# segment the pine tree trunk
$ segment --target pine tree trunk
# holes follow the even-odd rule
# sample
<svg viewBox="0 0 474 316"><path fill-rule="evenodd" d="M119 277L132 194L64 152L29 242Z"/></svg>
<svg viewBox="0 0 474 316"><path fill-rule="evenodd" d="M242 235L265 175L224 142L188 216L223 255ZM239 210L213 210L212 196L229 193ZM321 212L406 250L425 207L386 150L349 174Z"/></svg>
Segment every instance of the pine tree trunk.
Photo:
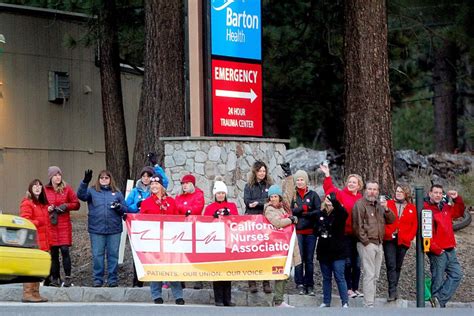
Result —
<svg viewBox="0 0 474 316"><path fill-rule="evenodd" d="M142 92L137 122L137 129L133 165L133 175L136 176L147 161L146 154L151 151L156 152L161 163L164 156L163 144L159 140L159 136L182 136L185 132L184 104L185 100L184 79L184 24L183 1L153 0L145 0L145 68Z"/></svg>
<svg viewBox="0 0 474 316"><path fill-rule="evenodd" d="M387 40L387 25L385 1L375 0L345 0L344 68L344 75L345 129L345 175L352 173L360 174L366 180L377 180L381 186L381 192L394 192L395 182L393 168L393 157L388 69Z"/></svg>
<svg viewBox="0 0 474 316"><path fill-rule="evenodd" d="M456 58L456 45L450 41L444 41L442 46L435 51L435 64L433 70L433 76L434 98L433 97L435 133L434 139L435 143L435 151L440 152L453 152L457 146L457 120L456 97L456 72L455 68Z"/></svg>
<svg viewBox="0 0 474 316"><path fill-rule="evenodd" d="M105 141L106 159L106 168L111 171L120 189L124 192L129 173L129 162L123 104L121 85L120 70L118 35L116 20L116 9L114 0L105 0L99 14L99 24L100 28L99 41L100 73Z"/></svg>

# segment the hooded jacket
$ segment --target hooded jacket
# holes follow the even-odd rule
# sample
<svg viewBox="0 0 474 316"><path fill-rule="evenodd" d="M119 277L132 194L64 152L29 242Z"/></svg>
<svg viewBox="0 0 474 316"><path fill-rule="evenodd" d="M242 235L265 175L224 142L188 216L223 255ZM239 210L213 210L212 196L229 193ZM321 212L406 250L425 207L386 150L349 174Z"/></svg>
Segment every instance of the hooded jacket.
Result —
<svg viewBox="0 0 474 316"><path fill-rule="evenodd" d="M128 196L127 195L126 201L128 208L128 212L131 213L138 213L140 210L138 206L138 202L142 202L150 196L150 185L146 186L142 183L141 179L139 179L136 184L135 189L134 187Z"/></svg>
<svg viewBox="0 0 474 316"><path fill-rule="evenodd" d="M396 202L393 200L387 200L387 207L394 213L395 217L395 221L393 223L385 225L385 231L384 240L389 240L393 239L393 233L397 232L398 240L398 245L403 245L408 248L410 247L411 243L415 236L417 231L417 215L416 206L410 203L406 204L402 211L402 215L400 218Z"/></svg>
<svg viewBox="0 0 474 316"><path fill-rule="evenodd" d="M196 187L195 186L195 191L191 193L183 193L175 197L177 212L177 214L185 215L188 210L191 210L191 215L202 215L203 208L205 203L204 198L204 194L202 190Z"/></svg>
<svg viewBox="0 0 474 316"><path fill-rule="evenodd" d="M39 204L35 204L30 198L24 198L20 204L20 216L31 221L35 226L37 230L37 239L38 245L41 250L48 251L50 250L50 222L48 210L48 205Z"/></svg>

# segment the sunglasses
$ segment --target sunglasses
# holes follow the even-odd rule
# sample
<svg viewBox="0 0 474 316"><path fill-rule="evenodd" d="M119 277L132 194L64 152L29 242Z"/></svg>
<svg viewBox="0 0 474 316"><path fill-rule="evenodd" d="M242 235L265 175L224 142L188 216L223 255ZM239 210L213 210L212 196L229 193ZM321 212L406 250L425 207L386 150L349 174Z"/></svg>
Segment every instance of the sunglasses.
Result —
<svg viewBox="0 0 474 316"><path fill-rule="evenodd" d="M110 177L108 176L101 176L98 178L103 179L110 179Z"/></svg>

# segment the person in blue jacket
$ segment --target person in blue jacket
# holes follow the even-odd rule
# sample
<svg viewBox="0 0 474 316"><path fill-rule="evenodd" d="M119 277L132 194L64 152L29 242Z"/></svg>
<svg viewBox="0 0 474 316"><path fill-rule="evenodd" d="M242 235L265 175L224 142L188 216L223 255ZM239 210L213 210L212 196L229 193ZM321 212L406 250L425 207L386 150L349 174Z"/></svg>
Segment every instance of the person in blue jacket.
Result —
<svg viewBox="0 0 474 316"><path fill-rule="evenodd" d="M107 261L108 276L107 285L110 287L118 287L118 262L119 250L122 228L122 217L127 211L127 207L123 195L117 187L110 171L104 170L100 172L95 184L88 188L88 185L92 179L93 170L85 170L85 176L79 186L77 193L78 198L88 204L88 231L90 235L91 247L93 259L93 282L94 287L102 287L104 284L104 275L105 257Z"/></svg>

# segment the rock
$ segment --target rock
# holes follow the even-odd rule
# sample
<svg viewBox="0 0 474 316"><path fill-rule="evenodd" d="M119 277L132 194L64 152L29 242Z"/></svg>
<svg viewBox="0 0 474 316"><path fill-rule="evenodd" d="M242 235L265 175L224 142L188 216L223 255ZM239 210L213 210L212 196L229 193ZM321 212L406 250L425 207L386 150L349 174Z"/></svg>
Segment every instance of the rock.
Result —
<svg viewBox="0 0 474 316"><path fill-rule="evenodd" d="M301 147L297 148L286 151L285 160L286 162L290 162L292 173L300 169L308 172L315 171L324 160L326 160L327 155L327 151L318 151Z"/></svg>
<svg viewBox="0 0 474 316"><path fill-rule="evenodd" d="M209 151L208 156L209 160L212 161L218 161L220 157L221 153L221 148L217 146L212 146Z"/></svg>
<svg viewBox="0 0 474 316"><path fill-rule="evenodd" d="M196 151L195 162L203 163L206 162L207 158L207 154L203 151Z"/></svg>

